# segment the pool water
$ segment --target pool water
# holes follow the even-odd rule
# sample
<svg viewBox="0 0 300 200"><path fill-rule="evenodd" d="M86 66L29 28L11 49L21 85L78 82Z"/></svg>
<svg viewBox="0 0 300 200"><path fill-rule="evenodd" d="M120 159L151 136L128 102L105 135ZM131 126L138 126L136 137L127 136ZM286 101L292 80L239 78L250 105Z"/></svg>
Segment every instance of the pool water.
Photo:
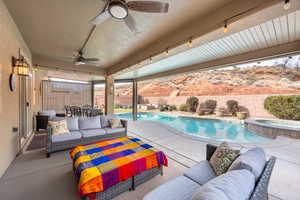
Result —
<svg viewBox="0 0 300 200"><path fill-rule="evenodd" d="M176 117L158 114L152 113L138 113L137 120L149 120L159 122L170 126L186 134L219 141L238 142L242 143L257 142L266 142L270 140L270 139L256 135L244 129L243 125L236 124L222 121L218 120L202 119L197 119L186 117ZM121 118L132 119L132 113L125 113L117 115Z"/></svg>

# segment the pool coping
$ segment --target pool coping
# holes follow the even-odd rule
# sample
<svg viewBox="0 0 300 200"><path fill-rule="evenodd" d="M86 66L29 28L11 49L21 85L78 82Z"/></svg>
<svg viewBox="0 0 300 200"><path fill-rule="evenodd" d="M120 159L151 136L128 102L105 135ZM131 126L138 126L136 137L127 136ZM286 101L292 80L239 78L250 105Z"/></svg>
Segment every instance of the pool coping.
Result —
<svg viewBox="0 0 300 200"><path fill-rule="evenodd" d="M273 128L284 130L288 130L299 131L300 133L300 128L289 127L285 127L275 126L270 124L262 123L264 122L260 122L257 120L273 121L279 121L290 122L292 121L297 122L293 120L286 120L276 119L260 118L250 118L245 120L245 124L252 124L262 126L262 127Z"/></svg>

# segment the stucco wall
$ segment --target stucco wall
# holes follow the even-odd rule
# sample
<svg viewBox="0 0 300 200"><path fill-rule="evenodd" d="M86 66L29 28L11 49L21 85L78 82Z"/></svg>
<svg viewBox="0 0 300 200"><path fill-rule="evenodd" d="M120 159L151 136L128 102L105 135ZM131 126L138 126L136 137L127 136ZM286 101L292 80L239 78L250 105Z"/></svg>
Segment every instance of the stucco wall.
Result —
<svg viewBox="0 0 300 200"><path fill-rule="evenodd" d="M274 118L274 116L270 115L264 108L264 100L269 96L276 96L274 95L265 94L263 95L245 95L223 96L197 96L197 99L198 97L200 103L204 102L205 100L212 99L217 101L218 103L217 107L226 107L226 102L229 100L237 100L239 103L239 105L244 107L248 109L251 117L267 117ZM185 104L186 100L189 97L183 96L178 96L176 97L144 97L144 99L148 99L149 103L155 104L166 103L172 105L176 105ZM285 94L288 95L290 94Z"/></svg>
<svg viewBox="0 0 300 200"><path fill-rule="evenodd" d="M27 60L31 61L31 54L22 37L18 29L8 11L3 1L0 0L0 177L1 177L14 158L17 152L17 139L18 134L12 132L12 127L19 127L19 96L20 88L18 80L17 83L17 89L15 92L11 92L9 88L9 76L12 71L11 62L11 56L18 56L18 48L21 48L21 53L25 56Z"/></svg>

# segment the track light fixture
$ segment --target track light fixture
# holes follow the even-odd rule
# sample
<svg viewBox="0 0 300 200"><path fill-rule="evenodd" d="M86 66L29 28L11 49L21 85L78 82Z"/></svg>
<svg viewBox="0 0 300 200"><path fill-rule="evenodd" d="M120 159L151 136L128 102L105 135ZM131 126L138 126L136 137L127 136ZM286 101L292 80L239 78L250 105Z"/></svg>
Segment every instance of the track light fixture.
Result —
<svg viewBox="0 0 300 200"><path fill-rule="evenodd" d="M169 48L167 48L165 52L166 56L169 56Z"/></svg>
<svg viewBox="0 0 300 200"><path fill-rule="evenodd" d="M287 10L291 7L291 5L290 0L284 0L284 9Z"/></svg>
<svg viewBox="0 0 300 200"><path fill-rule="evenodd" d="M227 21L225 21L224 26L223 32L225 33L228 32L228 26Z"/></svg>
<svg viewBox="0 0 300 200"><path fill-rule="evenodd" d="M190 46L190 49L193 45L193 42L191 37L187 44L189 48Z"/></svg>

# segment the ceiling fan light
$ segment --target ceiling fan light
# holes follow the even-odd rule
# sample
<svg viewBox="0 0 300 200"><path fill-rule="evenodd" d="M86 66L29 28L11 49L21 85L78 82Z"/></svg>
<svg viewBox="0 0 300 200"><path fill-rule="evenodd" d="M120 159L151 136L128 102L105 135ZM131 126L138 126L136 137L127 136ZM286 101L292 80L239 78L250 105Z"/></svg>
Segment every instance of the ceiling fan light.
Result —
<svg viewBox="0 0 300 200"><path fill-rule="evenodd" d="M113 17L117 19L125 19L128 15L128 9L126 5L127 4L125 4L121 1L116 1L111 3L110 4L108 10L112 17Z"/></svg>
<svg viewBox="0 0 300 200"><path fill-rule="evenodd" d="M291 5L290 0L285 0L284 3L284 9L287 10L291 7Z"/></svg>

